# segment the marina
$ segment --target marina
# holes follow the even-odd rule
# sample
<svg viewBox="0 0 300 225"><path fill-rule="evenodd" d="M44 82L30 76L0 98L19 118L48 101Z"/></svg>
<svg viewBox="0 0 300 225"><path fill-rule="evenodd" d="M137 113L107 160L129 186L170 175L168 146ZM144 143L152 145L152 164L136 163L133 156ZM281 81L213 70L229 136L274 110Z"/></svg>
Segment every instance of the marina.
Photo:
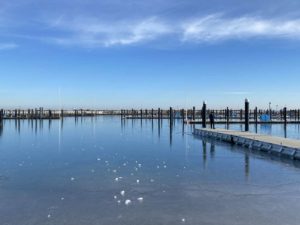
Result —
<svg viewBox="0 0 300 225"><path fill-rule="evenodd" d="M0 225L300 225L300 110L299 97L300 69L299 65L300 47L300 0L262 1L220 0L157 1L149 0L92 0L10 1L0 0Z"/></svg>

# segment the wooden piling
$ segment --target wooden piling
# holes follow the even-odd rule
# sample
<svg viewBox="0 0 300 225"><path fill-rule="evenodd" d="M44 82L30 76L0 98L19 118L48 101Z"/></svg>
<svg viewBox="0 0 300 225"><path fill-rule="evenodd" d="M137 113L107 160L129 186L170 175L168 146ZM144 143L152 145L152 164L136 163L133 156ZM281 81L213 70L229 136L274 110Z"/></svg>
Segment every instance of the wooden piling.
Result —
<svg viewBox="0 0 300 225"><path fill-rule="evenodd" d="M2 121L4 117L4 110L2 108L0 111L0 120Z"/></svg>
<svg viewBox="0 0 300 225"><path fill-rule="evenodd" d="M258 123L258 110L256 106L254 112L254 118L256 126Z"/></svg>
<svg viewBox="0 0 300 225"><path fill-rule="evenodd" d="M245 131L248 132L249 130L249 101L247 98L245 101Z"/></svg>
<svg viewBox="0 0 300 225"><path fill-rule="evenodd" d="M173 110L171 106L169 112L169 117L171 123L173 120Z"/></svg>
<svg viewBox="0 0 300 225"><path fill-rule="evenodd" d="M202 116L202 128L206 128L206 106L207 108L206 103L204 100L202 108L202 114L201 112Z"/></svg>
<svg viewBox="0 0 300 225"><path fill-rule="evenodd" d="M229 108L227 107L225 111L225 117L227 125L229 124L229 116L230 118L229 113Z"/></svg>
<svg viewBox="0 0 300 225"><path fill-rule="evenodd" d="M241 108L240 113L240 121L244 120L243 119L243 110Z"/></svg>
<svg viewBox="0 0 300 225"><path fill-rule="evenodd" d="M193 106L192 115L192 120L195 121L195 106Z"/></svg>
<svg viewBox="0 0 300 225"><path fill-rule="evenodd" d="M161 110L162 109L158 108L158 116L157 114L159 121L161 118L160 119L161 116Z"/></svg>
<svg viewBox="0 0 300 225"><path fill-rule="evenodd" d="M287 109L285 106L283 110L283 117L285 126L287 123Z"/></svg>

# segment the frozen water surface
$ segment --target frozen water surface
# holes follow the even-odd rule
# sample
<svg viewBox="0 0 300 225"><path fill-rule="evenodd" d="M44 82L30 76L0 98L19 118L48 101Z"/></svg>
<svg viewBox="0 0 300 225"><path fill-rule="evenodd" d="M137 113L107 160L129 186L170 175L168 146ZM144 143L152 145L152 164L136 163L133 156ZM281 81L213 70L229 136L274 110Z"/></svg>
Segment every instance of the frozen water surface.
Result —
<svg viewBox="0 0 300 225"><path fill-rule="evenodd" d="M268 155L255 153L237 146L193 137L191 126L183 126L181 121L176 121L171 130L167 119L160 123L156 120L126 120L122 122L119 117L96 117L80 119L66 118L61 121L6 121L0 137L0 225L103 225L145 225L176 224L253 225L298 225L300 220L300 163ZM258 131L280 136L284 135L299 138L298 125L289 125L286 133L280 125L269 127L258 127ZM231 129L241 129L238 125Z"/></svg>

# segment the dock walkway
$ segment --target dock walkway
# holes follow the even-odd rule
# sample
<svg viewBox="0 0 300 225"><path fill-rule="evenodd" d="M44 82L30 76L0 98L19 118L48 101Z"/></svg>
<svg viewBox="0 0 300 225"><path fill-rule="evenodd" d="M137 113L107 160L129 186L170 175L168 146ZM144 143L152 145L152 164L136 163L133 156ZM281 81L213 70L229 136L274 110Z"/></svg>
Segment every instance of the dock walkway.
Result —
<svg viewBox="0 0 300 225"><path fill-rule="evenodd" d="M195 129L193 134L205 137L214 138L223 141L243 146L248 148L266 152L277 154L300 160L300 141L293 139L289 139L278 137L248 132L235 131L231 130L219 129L209 129L207 128L203 129Z"/></svg>

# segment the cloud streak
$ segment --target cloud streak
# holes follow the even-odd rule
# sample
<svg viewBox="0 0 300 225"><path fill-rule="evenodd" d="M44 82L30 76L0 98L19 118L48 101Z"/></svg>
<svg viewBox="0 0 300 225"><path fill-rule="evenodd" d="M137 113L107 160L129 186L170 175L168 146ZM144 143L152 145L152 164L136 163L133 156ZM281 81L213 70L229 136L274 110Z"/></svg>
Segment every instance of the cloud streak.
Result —
<svg viewBox="0 0 300 225"><path fill-rule="evenodd" d="M225 40L236 39L263 38L271 38L300 39L300 19L293 20L265 19L254 17L227 18L223 18L222 16L215 14L200 18L191 21L183 23L183 41L210 42L215 42Z"/></svg>
<svg viewBox="0 0 300 225"><path fill-rule="evenodd" d="M62 17L50 23L50 27L63 33L62 37L56 37L48 40L51 40L58 44L69 45L84 45L89 47L102 46L108 47L118 45L131 45L148 41L155 40L162 36L172 32L171 27L154 17L149 18L139 21L122 21L118 23L115 22L111 23L104 23L96 19L84 18L73 20L66 20Z"/></svg>
<svg viewBox="0 0 300 225"><path fill-rule="evenodd" d="M14 49L18 47L18 45L14 43L0 43L0 50L9 50Z"/></svg>
<svg viewBox="0 0 300 225"><path fill-rule="evenodd" d="M191 19L187 18L170 19L156 16L148 17L140 19L114 20L101 19L96 17L80 16L73 17L67 16L62 16L42 21L39 23L44 25L42 32L37 32L39 35L27 35L28 38L36 39L54 43L59 45L88 47L90 48L135 45L158 41L162 43L171 41L179 44L192 43L196 44L203 43L216 43L232 40L246 40L258 38L261 39L279 39L300 41L300 19L278 18L265 18L254 16L230 17L226 17L222 14L211 14L200 17ZM7 48L3 45L2 48Z"/></svg>

